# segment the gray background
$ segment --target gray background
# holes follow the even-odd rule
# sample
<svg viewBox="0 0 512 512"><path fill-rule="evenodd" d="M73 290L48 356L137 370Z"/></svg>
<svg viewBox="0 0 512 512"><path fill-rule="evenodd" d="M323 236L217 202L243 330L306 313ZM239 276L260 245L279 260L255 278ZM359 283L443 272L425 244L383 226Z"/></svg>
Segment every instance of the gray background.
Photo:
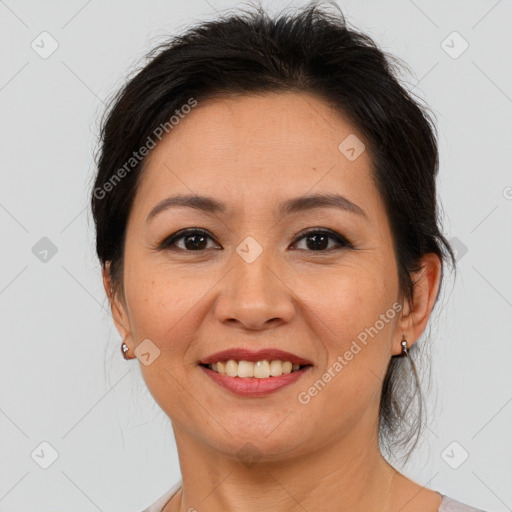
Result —
<svg viewBox="0 0 512 512"><path fill-rule="evenodd" d="M139 511L169 489L180 477L170 422L146 390L136 361L124 362L119 351L120 339L111 321L94 252L94 233L88 205L98 121L106 101L149 48L197 19L209 19L237 2L216 0L160 1L9 1L0 3L0 65L1 147L0 225L3 251L0 272L1 357L0 370L0 511ZM448 280L432 334L434 388L429 399L431 413L421 448L403 471L422 484L489 511L512 511L512 373L512 274L510 270L512 202L512 59L512 0L446 1L397 0L393 1L339 1L349 22L372 35L382 47L403 59L413 72L407 86L427 101L436 114L440 132L441 166L439 184L445 232L458 248L459 277L455 282ZM272 10L305 2L262 2ZM46 470L40 465L51 462L51 448L40 443L47 441L59 456ZM51 50L52 39L59 45L55 52L43 59L39 53ZM456 30L470 46L459 56L464 41L451 33Z"/></svg>

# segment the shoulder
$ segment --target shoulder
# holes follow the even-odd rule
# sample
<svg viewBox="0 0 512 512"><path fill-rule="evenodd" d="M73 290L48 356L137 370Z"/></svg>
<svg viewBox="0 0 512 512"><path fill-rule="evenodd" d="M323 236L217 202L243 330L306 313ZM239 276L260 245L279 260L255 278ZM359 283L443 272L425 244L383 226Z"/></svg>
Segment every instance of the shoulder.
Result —
<svg viewBox="0 0 512 512"><path fill-rule="evenodd" d="M484 512L486 511L472 507L445 495L442 495L442 501L438 512Z"/></svg>
<svg viewBox="0 0 512 512"><path fill-rule="evenodd" d="M156 501L142 511L143 512L161 512L163 508L171 498L181 487L181 481L176 484L164 494Z"/></svg>

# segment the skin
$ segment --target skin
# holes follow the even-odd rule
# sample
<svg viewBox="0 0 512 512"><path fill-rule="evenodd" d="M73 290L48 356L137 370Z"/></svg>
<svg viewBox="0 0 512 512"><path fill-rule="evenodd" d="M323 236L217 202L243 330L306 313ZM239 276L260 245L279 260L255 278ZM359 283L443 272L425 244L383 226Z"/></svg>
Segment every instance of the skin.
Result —
<svg viewBox="0 0 512 512"><path fill-rule="evenodd" d="M337 148L350 133L364 140L356 129L320 99L308 94L288 92L225 98L201 102L151 151L128 221L125 250L124 294L111 294L108 267L102 272L115 323L133 358L136 346L148 337L161 353L150 365L140 364L142 375L155 400L171 420L177 444L183 483L182 490L165 506L164 511L316 511L320 502L324 511L384 511L389 494L389 511L436 512L442 497L395 471L382 457L377 442L378 405L383 380L391 356L400 353L403 333L411 346L424 332L438 292L442 262L433 254L424 255L411 306L401 297L391 232L382 201L372 180L369 148L351 162ZM198 360L229 347L280 348L311 360L314 365L299 381L265 397L242 398L214 384L197 366ZM307 404L300 403L296 396L317 381L367 326L371 326L398 301L404 308ZM276 210L280 202L307 194L334 192L345 196L365 211L367 218L351 212L323 207L279 217ZM207 213L190 208L171 208L146 223L147 214L161 200L177 193L208 195L226 204L226 213ZM160 242L182 228L201 227L211 233L205 249L194 252L182 237L175 249L157 250ZM341 247L331 238L328 248L319 251L298 235L311 228L329 229L347 238L355 248ZM235 250L248 235L254 238L264 250L256 260L248 264ZM249 442L255 446L260 459L253 465L245 464L236 453Z"/></svg>

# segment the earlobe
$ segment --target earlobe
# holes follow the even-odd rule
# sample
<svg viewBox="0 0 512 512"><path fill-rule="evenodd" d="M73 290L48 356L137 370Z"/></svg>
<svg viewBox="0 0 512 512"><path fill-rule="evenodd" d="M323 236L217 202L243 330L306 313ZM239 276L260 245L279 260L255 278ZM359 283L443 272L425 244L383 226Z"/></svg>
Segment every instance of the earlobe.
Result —
<svg viewBox="0 0 512 512"><path fill-rule="evenodd" d="M407 340L409 348L417 341L425 329L429 319L437 297L440 285L442 268L442 262L438 255L434 253L427 253L422 258L421 270L412 276L414 286L411 304L407 303L404 306L393 345L393 354L400 354L402 350L401 342L404 335Z"/></svg>

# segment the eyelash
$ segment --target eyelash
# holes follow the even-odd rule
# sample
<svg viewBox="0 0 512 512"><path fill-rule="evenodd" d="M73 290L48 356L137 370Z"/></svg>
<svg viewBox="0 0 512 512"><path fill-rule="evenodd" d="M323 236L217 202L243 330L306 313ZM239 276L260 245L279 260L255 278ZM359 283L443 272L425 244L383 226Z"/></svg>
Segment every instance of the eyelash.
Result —
<svg viewBox="0 0 512 512"><path fill-rule="evenodd" d="M187 235L194 234L202 235L211 239L214 240L207 230L200 228L189 228L180 231L164 239L158 246L158 250L178 250L191 253L201 253L208 249L189 250L176 247L175 242L186 237ZM309 235L314 234L318 234L326 236L337 242L339 247L337 248L354 249L353 244L343 236L333 231L319 228L317 229L310 229L299 234L294 243L295 244ZM330 253L333 249L332 247L328 249L322 249L317 251L304 249L299 249L314 253Z"/></svg>

